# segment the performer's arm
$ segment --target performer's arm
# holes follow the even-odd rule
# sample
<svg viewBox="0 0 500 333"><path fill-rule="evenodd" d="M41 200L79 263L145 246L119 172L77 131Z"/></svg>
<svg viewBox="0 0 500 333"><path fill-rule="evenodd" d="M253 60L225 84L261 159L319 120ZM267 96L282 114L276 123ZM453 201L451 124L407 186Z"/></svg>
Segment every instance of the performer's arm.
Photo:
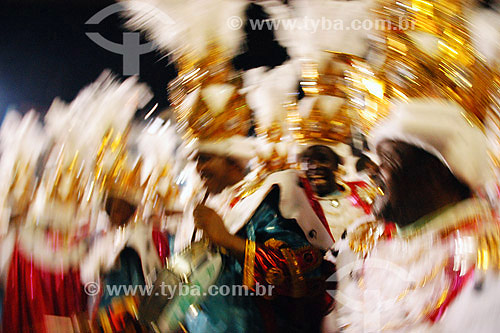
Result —
<svg viewBox="0 0 500 333"><path fill-rule="evenodd" d="M243 260L245 255L246 242L243 238L230 234L225 227L222 219L215 211L203 205L198 205L194 211L195 224L197 228L201 229L205 232L207 237L215 244L220 246L230 251L237 259Z"/></svg>
<svg viewBox="0 0 500 333"><path fill-rule="evenodd" d="M221 218L210 208L201 205L196 208L194 213L196 226L204 231L209 239L214 243L227 249L244 264L244 276L243 283L253 289L256 284L263 285L271 285L275 287L274 294L296 297L304 296L310 292L310 275L317 276L320 281L320 265L322 261L322 253L300 237L295 230L274 228L276 233L263 244L256 243L231 234L227 231ZM271 219L277 218L275 214L268 214ZM272 221L261 223L268 226Z"/></svg>

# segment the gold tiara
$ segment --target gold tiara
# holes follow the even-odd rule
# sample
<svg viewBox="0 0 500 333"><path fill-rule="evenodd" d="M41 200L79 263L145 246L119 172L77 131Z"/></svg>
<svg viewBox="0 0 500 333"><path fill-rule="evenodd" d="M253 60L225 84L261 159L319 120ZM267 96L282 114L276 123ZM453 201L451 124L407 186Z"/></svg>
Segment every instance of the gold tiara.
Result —
<svg viewBox="0 0 500 333"><path fill-rule="evenodd" d="M355 55L330 51L326 51L331 55L330 60L323 69L319 69L317 63L310 62L303 64L301 86L306 98L316 98L306 111L300 109L300 102L290 108L288 123L295 140L301 143L308 142L323 142L330 143L347 141L354 126L365 132L369 130L378 119L386 114L384 99L384 83L376 78L373 71L365 60Z"/></svg>
<svg viewBox="0 0 500 333"><path fill-rule="evenodd" d="M209 54L206 58L196 62L186 60L182 55L179 60L179 75L169 86L170 98L176 118L184 139L189 140L194 139L206 141L215 141L237 135L247 135L251 125L251 114L244 95L239 92L242 87L241 77L233 70L230 60L222 56L219 48L214 43L209 50Z"/></svg>
<svg viewBox="0 0 500 333"><path fill-rule="evenodd" d="M473 6L470 0L433 0L429 1L413 0L381 0L375 13L386 22L390 22L385 29L377 30L379 35L374 45L384 62L380 66L380 73L387 85L387 97L402 101L415 97L447 98L456 102L469 112L482 120L488 111L494 74L474 49L471 36L464 13Z"/></svg>

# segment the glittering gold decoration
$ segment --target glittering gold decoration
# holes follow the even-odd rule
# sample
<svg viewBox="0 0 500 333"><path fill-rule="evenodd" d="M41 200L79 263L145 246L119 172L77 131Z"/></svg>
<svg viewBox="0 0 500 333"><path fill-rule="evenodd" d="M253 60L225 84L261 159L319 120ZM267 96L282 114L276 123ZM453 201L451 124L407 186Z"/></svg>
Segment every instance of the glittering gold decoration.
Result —
<svg viewBox="0 0 500 333"><path fill-rule="evenodd" d="M255 262L256 242L246 239L245 255L244 268L243 280L243 284L252 289L255 285L255 273L254 275L255 267Z"/></svg>
<svg viewBox="0 0 500 333"><path fill-rule="evenodd" d="M406 101L414 97L438 97L453 100L459 104L472 115L482 120L489 111L493 73L478 55L472 46L468 23L465 18L465 13L472 3L467 0L424 1L420 0L380 0L375 11L381 19L388 23L384 29L377 29L379 36L375 40L374 46L383 62L379 67L377 75L385 81L387 88L387 95L390 99Z"/></svg>
<svg viewBox="0 0 500 333"><path fill-rule="evenodd" d="M238 92L242 87L241 77L234 72L231 66L230 59L225 58L222 51L214 43L209 50L209 55L206 59L188 60L189 56L182 56L179 61L179 76L169 84L170 100L177 118L179 128L183 133L183 138L188 140L195 139L215 141L237 135L246 136L250 128L250 110L246 103L245 97ZM225 85L228 89L230 85L234 91L228 100L223 110L211 110L201 92L206 88L215 85ZM188 98L196 91L200 92L195 101Z"/></svg>
<svg viewBox="0 0 500 333"><path fill-rule="evenodd" d="M355 127L362 131L367 132L379 118L386 114L386 103L384 99L384 82L375 77L374 72L364 59L354 55L329 51L331 58L325 69L320 71L315 63L303 63L301 85L306 97L318 97L311 110L307 116L300 114L297 104L289 106L288 126L297 142L345 142L351 135L351 128ZM326 96L345 100L333 113L322 109L320 96Z"/></svg>
<svg viewBox="0 0 500 333"><path fill-rule="evenodd" d="M356 186L356 191L363 202L364 202L370 205L373 204L375 198L378 194L379 193L377 189L377 187L369 185L365 187Z"/></svg>
<svg viewBox="0 0 500 333"><path fill-rule="evenodd" d="M177 189L172 178L170 166L166 164L159 173L155 173L148 175L146 179L141 182L141 170L143 162L142 157L136 158L131 156L127 146L129 131L128 129L123 133L115 133L111 129L103 139L97 156L93 182L96 192L103 196L106 194L123 199L137 206L138 210L137 216L141 216L144 210L158 211L168 206L177 194ZM166 181L166 185L161 183Z"/></svg>
<svg viewBox="0 0 500 333"><path fill-rule="evenodd" d="M385 227L383 223L376 221L365 223L355 229L349 236L349 246L353 252L358 254L364 258L373 248L377 242L385 237L384 234Z"/></svg>
<svg viewBox="0 0 500 333"><path fill-rule="evenodd" d="M263 244L267 247L269 247L275 249L279 249L287 244L283 241L278 240L273 238L272 238L268 240Z"/></svg>
<svg viewBox="0 0 500 333"><path fill-rule="evenodd" d="M281 251L284 257L290 273L291 283L292 286L291 291L291 296L295 298L304 297L307 293L308 290L304 275L304 274L295 255L293 250L289 248L282 248Z"/></svg>
<svg viewBox="0 0 500 333"><path fill-rule="evenodd" d="M483 233L479 234L477 238L477 255L476 268L483 270L500 270L500 231L497 225L493 225L485 229Z"/></svg>
<svg viewBox="0 0 500 333"><path fill-rule="evenodd" d="M280 285L284 280L284 275L282 270L278 268L274 267L271 267L266 273L266 282L270 284L271 285Z"/></svg>

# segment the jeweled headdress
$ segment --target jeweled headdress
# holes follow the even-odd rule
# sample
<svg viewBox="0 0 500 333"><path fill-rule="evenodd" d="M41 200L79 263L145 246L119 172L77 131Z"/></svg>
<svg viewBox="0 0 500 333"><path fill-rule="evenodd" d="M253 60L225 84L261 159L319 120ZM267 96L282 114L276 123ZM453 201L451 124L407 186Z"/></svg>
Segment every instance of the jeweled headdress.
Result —
<svg viewBox="0 0 500 333"><path fill-rule="evenodd" d="M288 46L289 52L295 61L300 64L301 75L300 84L305 97L289 108L288 120L290 130L295 140L300 143L322 142L328 144L333 144L349 140L354 131L367 131L384 112L382 96L384 89L382 82L375 78L374 72L364 59L367 53L368 31L361 29L350 29L350 25L356 21L362 21L368 17L368 3L357 1L349 2L316 0L314 1L292 1L293 10L289 15L296 28L282 34L282 43Z"/></svg>
<svg viewBox="0 0 500 333"><path fill-rule="evenodd" d="M244 97L239 91L241 87L241 80L231 65L231 60L238 51L243 34L241 26L231 26L231 20L242 19L245 1L212 0L199 0L179 1L167 0L157 1L149 0L140 2L124 1L131 26L146 31L151 39L162 49L172 56L178 68L178 76L170 85L169 89L171 102L178 121L178 127L182 131L184 139L216 142L235 135L247 135L250 125L250 111L247 106Z"/></svg>
<svg viewBox="0 0 500 333"><path fill-rule="evenodd" d="M387 96L392 99L403 100L415 97L446 98L456 102L477 118L482 119L487 114L491 99L491 85L494 75L490 67L476 50L468 19L470 12L474 5L472 1L464 0L429 1L414 0L402 1L380 0L375 14L387 24L383 29L378 29L374 44L382 61L379 65L380 73L387 83Z"/></svg>
<svg viewBox="0 0 500 333"><path fill-rule="evenodd" d="M108 73L103 73L97 81L81 91L75 100L68 104L58 100L54 101L45 118L45 131L52 142L41 170L41 179L30 208L27 222L42 225L48 224L53 228L71 229L79 218L86 220L101 207L102 200L109 188L109 181L114 178L124 161L126 141L129 125L136 111L148 101L151 95L147 87L137 83L135 77L120 83Z"/></svg>

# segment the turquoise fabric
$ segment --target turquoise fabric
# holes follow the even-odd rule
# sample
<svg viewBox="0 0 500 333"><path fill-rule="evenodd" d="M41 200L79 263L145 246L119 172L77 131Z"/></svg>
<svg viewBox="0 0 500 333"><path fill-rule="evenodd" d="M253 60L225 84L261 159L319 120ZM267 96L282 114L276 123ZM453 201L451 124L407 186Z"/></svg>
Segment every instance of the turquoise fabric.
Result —
<svg viewBox="0 0 500 333"><path fill-rule="evenodd" d="M255 302L255 297L249 296L224 296L219 295L207 297L201 305L202 311L195 317L188 316L186 323L188 331L192 333L249 332L264 332L264 325L259 311ZM255 241L261 244L272 238L283 241L293 248L298 248L310 245L302 231L295 221L284 219L279 212L279 191L275 188L260 205L251 219L238 234L238 236ZM242 285L243 275L243 268L237 260L225 255L223 270L216 284L220 286L225 285ZM280 327L286 327L286 318L276 318L277 321L281 321ZM313 274L321 274L319 272Z"/></svg>
<svg viewBox="0 0 500 333"><path fill-rule="evenodd" d="M246 332L261 332L264 330L262 321L259 311L251 297L226 295L225 297L219 294L214 296L209 296L201 305L202 311L195 317L188 315L186 319L186 327L190 333L209 333L229 332L233 333ZM224 260L224 268L216 284L219 286L226 285L230 286L242 284L242 266L234 259L225 255Z"/></svg>
<svg viewBox="0 0 500 333"><path fill-rule="evenodd" d="M132 248L125 248L120 254L113 268L105 276L103 287L103 294L98 307L108 307L114 298L123 296L127 293L123 287L134 286L144 286L145 282L143 274L141 261L139 256ZM120 289L118 294L111 295L108 288L112 286L124 286Z"/></svg>

